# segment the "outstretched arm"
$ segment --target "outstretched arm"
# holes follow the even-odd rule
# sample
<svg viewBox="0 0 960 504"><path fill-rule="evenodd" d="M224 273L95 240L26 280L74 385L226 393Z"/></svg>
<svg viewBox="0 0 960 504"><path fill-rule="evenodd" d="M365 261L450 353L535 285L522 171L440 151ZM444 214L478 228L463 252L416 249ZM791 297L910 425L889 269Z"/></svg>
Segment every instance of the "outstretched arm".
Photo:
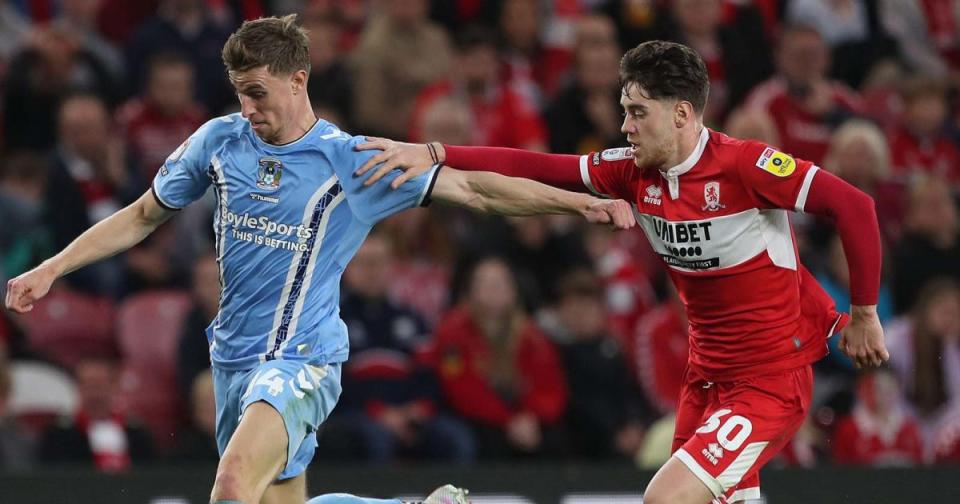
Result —
<svg viewBox="0 0 960 504"><path fill-rule="evenodd" d="M522 177L570 191L587 192L580 169L580 157L575 155L547 154L507 148L446 146L438 142L427 144L408 144L381 138L369 137L368 142L358 145L357 150L380 150L384 151L372 157L355 173L360 177L377 166L364 183L369 186L397 167L406 172L394 179L391 185L394 189L405 181L428 171L433 165L441 163L463 171L491 171L513 177Z"/></svg>
<svg viewBox="0 0 960 504"><path fill-rule="evenodd" d="M467 172L444 167L437 175L431 198L438 201L467 207L481 212L520 216L544 214L571 214L584 216L591 223L608 224L618 229L628 229L637 223L628 203L622 200L604 200L584 194L565 191L530 180L505 176L489 172Z"/></svg>
<svg viewBox="0 0 960 504"><path fill-rule="evenodd" d="M135 202L93 226L78 237L62 251L33 269L15 278L8 281L5 303L7 308L20 313L32 310L34 302L43 297L56 279L75 270L128 249L141 241L176 212L163 209L157 202L151 190L146 192Z"/></svg>
<svg viewBox="0 0 960 504"><path fill-rule="evenodd" d="M881 246L879 228L873 199L869 196L831 173L819 169L813 177L803 211L832 218L841 238L850 274L851 320L841 334L840 348L853 359L856 367L878 366L890 358L884 343L883 331L876 310L880 283L881 265Z"/></svg>

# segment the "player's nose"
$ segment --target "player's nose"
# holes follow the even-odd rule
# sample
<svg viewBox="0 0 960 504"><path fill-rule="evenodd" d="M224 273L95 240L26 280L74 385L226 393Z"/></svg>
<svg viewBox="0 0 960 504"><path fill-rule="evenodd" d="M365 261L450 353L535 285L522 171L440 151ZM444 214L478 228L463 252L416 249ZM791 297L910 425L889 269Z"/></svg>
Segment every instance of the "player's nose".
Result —
<svg viewBox="0 0 960 504"><path fill-rule="evenodd" d="M256 112L254 101L250 98L240 94L238 96L240 103L241 113L243 117L249 119L250 116Z"/></svg>

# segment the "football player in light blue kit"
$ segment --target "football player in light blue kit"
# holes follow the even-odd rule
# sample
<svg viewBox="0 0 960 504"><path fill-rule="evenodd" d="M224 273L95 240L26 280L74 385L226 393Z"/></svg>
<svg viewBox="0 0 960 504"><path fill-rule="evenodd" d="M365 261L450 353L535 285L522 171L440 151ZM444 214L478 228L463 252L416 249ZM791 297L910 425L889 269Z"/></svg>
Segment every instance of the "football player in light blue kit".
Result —
<svg viewBox="0 0 960 504"><path fill-rule="evenodd" d="M636 223L628 204L558 190L530 181L481 172L469 173L438 167L392 191L388 182L365 188L353 173L373 154L353 149L363 141L314 116L306 92L309 61L307 36L291 16L245 22L223 47L223 59L240 101L242 112L210 120L173 152L156 175L152 189L131 205L92 227L56 256L8 283L6 306L18 312L29 311L58 277L135 245L177 211L203 195L212 186L217 202L214 224L221 288L220 312L207 329L214 375L217 407L217 440L221 458L211 496L211 503L304 503L306 493L305 470L316 449L316 432L339 398L341 365L348 357L347 329L338 314L340 275L373 225L385 216L435 200L503 214L570 213L623 229ZM427 496L427 503L454 504L466 502L465 492L448 484ZM310 500L310 504L399 503L330 493Z"/></svg>

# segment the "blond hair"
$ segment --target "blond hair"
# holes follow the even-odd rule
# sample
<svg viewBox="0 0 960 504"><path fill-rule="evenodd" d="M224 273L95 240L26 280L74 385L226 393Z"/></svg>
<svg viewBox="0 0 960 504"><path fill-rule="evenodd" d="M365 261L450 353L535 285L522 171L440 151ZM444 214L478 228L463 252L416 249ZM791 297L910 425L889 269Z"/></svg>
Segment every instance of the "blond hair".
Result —
<svg viewBox="0 0 960 504"><path fill-rule="evenodd" d="M245 22L229 38L222 49L222 59L229 72L245 71L267 65L269 73L275 75L290 74L299 70L310 71L309 42L306 30L296 24L296 13L281 17L269 17Z"/></svg>
<svg viewBox="0 0 960 504"><path fill-rule="evenodd" d="M874 157L875 161L872 165L874 169L873 174L878 179L884 179L890 176L891 170L891 163L888 143L883 133L876 125L869 121L861 119L853 119L846 122L831 135L829 148L823 162L824 168L838 176L843 178L842 168L836 158L839 152L848 147L857 141L863 141Z"/></svg>

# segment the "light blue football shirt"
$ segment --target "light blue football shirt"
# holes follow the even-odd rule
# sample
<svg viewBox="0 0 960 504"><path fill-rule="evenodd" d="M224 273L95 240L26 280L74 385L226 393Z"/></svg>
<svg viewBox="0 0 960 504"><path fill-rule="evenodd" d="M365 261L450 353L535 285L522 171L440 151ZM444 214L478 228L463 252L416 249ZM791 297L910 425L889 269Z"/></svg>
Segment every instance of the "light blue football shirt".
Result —
<svg viewBox="0 0 960 504"><path fill-rule="evenodd" d="M362 187L362 180L352 173L375 153L354 151L354 146L364 141L363 137L354 137L321 119L297 141L280 146L263 142L239 113L209 120L167 159L152 183L157 202L169 209L180 209L202 196L212 183L217 203L214 219L215 243L220 271L221 296L219 313L207 330L213 364L224 369L246 369L276 358L329 363L346 361L348 353L347 329L339 316L339 288L342 273L375 222L397 212L426 203L438 170L434 169L392 191L388 182L400 174L398 170L371 187Z"/></svg>

